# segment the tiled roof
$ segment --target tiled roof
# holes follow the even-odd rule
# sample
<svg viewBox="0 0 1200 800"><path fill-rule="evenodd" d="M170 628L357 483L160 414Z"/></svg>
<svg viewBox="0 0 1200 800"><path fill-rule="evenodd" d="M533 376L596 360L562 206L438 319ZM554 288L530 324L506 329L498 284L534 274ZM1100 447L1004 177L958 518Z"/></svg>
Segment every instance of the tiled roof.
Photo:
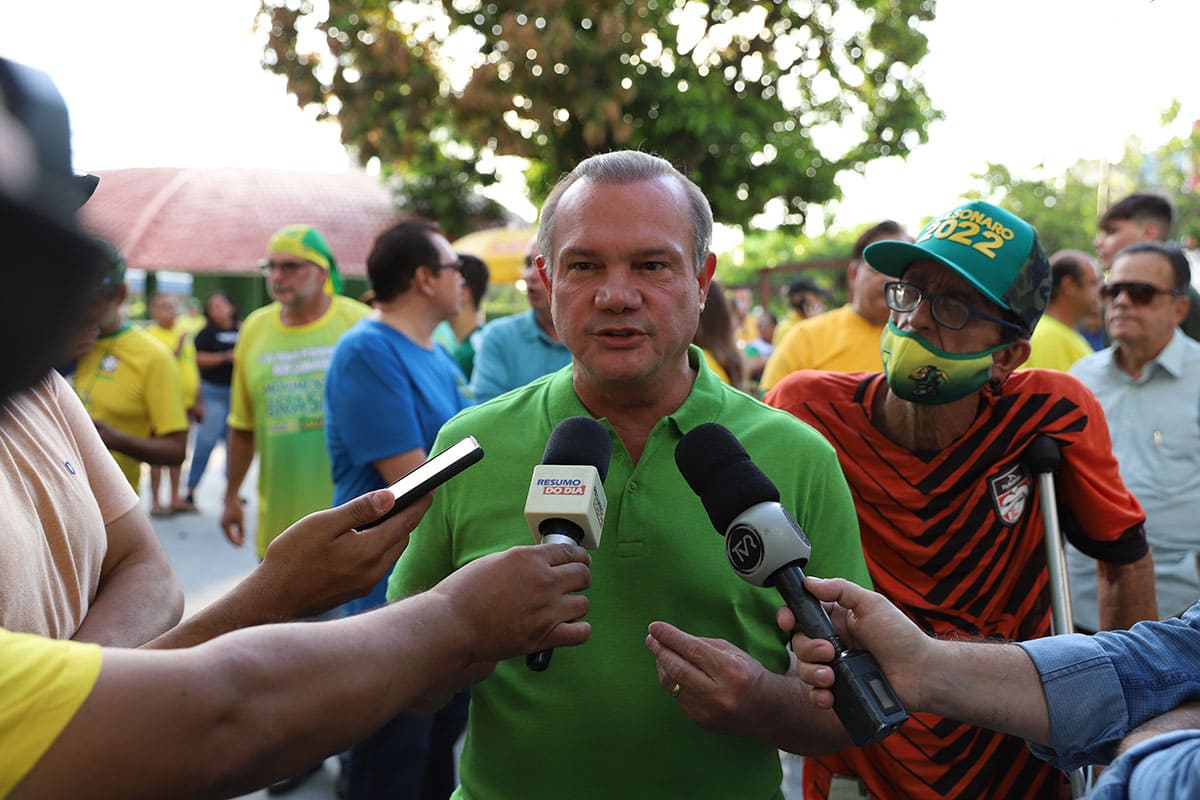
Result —
<svg viewBox="0 0 1200 800"><path fill-rule="evenodd" d="M132 267L153 270L254 272L265 255L265 245L274 231L286 224L309 224L318 228L327 239L344 275L363 275L368 252L376 235L399 218L388 191L376 179L363 172L319 173L266 169L139 168L99 171L100 184L81 212L86 227L116 244Z"/></svg>

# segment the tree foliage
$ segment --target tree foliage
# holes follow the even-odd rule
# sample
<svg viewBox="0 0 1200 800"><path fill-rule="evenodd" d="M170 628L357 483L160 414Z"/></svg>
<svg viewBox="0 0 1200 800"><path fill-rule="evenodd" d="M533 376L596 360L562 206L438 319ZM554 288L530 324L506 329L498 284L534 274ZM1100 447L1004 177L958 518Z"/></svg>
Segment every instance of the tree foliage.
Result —
<svg viewBox="0 0 1200 800"><path fill-rule="evenodd" d="M979 187L967 195L971 199L984 199L1001 205L1034 225L1048 252L1070 247L1091 252L1098 218L1110 204L1135 191L1154 191L1169 197L1175 207L1176 224L1172 238L1190 247L1200 240L1200 127L1194 125L1189 135L1176 137L1156 149L1146 150L1137 138L1128 139L1120 163L1112 164L1085 160L1077 162L1062 175L1050 175L1042 168L1019 178L1005 165L988 164L985 172L974 176ZM1164 127L1174 122L1180 107L1176 101L1163 115Z"/></svg>
<svg viewBox="0 0 1200 800"><path fill-rule="evenodd" d="M657 152L682 168L706 190L718 220L743 225L770 202L784 204L789 222L802 222L807 207L839 197L836 175L884 156L902 156L926 139L926 125L940 117L912 69L927 52L920 24L932 18L935 0L708 0L622 0L610 5L572 0L487 1L264 0L260 18L270 30L263 66L284 76L302 106L312 104L341 123L344 141L363 163L377 157L386 172L401 177L410 209L454 221L474 190L495 180L496 157L517 156L528 159L527 178L532 199L540 202L558 176L589 155L620 147Z"/></svg>

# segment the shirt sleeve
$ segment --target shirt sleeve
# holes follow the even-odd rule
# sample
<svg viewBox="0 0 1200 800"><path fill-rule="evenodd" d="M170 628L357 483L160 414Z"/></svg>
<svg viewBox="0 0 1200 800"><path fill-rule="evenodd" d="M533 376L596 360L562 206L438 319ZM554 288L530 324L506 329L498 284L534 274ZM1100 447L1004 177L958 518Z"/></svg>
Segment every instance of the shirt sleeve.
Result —
<svg viewBox="0 0 1200 800"><path fill-rule="evenodd" d="M154 436L163 436L188 429L188 422L184 405L184 391L180 368L175 358L166 353L161 358L155 357L147 367L145 395Z"/></svg>
<svg viewBox="0 0 1200 800"><path fill-rule="evenodd" d="M228 426L237 430L250 431L254 430L254 411L253 402L249 394L247 383L247 336L241 335L235 345L231 385L230 410L227 419ZM245 334L245 327L241 333Z"/></svg>
<svg viewBox="0 0 1200 800"><path fill-rule="evenodd" d="M1200 672L1194 668L1200 660L1200 604L1196 604L1182 618L1140 623L1129 630L1103 631L1091 637L1075 634L1051 637L1020 643L1039 671L1049 711L1052 748L1029 744L1034 753L1063 770L1070 770L1089 763L1109 763L1119 742L1134 728L1188 700L1200 698Z"/></svg>
<svg viewBox="0 0 1200 800"><path fill-rule="evenodd" d="M335 350L335 357L327 379L326 390L330 413L341 441L352 462L359 466L424 447L424 441L417 423L418 415L413 396L412 382L402 359L389 347L370 344L367 338L359 337L345 350Z"/></svg>
<svg viewBox="0 0 1200 800"><path fill-rule="evenodd" d="M59 736L91 692L99 675L102 658L102 650L98 645L54 640L0 629L0 754L0 797L5 797L28 773Z"/></svg>
<svg viewBox="0 0 1200 800"><path fill-rule="evenodd" d="M1088 797L1092 800L1126 800L1130 798L1184 798L1200 796L1200 730L1184 730L1168 733L1143 742L1120 757L1105 771Z"/></svg>
<svg viewBox="0 0 1200 800"><path fill-rule="evenodd" d="M1132 563L1149 552L1142 526L1146 517L1138 500L1129 492L1121 478L1104 412L1095 396L1074 377L1061 376L1075 386L1069 398L1078 404L1086 416L1079 430L1062 432L1062 468L1055 483L1061 495L1060 504L1068 510L1078 525L1066 524L1064 531L1073 544L1092 558L1112 563Z"/></svg>

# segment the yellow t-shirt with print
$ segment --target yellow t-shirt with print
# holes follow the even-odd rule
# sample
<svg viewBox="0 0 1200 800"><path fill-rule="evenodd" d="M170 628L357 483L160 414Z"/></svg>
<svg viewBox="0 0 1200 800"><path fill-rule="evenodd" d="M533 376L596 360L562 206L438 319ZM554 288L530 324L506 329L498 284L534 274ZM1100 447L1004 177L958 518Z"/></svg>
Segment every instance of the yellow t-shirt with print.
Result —
<svg viewBox="0 0 1200 800"><path fill-rule="evenodd" d="M326 312L313 322L290 327L281 321L281 307L277 302L256 310L246 318L236 345L228 425L233 429L253 432L258 464L258 513L255 532L257 554L262 559L270 542L293 522L310 513L329 507L334 492L325 434L324 401L325 378L335 344L346 331L371 312L369 306L336 294Z"/></svg>
<svg viewBox="0 0 1200 800"><path fill-rule="evenodd" d="M28 634L14 633L0 628L0 767L0 797L4 797L23 779L62 732L91 692L99 675L103 652L98 645L54 640Z"/></svg>

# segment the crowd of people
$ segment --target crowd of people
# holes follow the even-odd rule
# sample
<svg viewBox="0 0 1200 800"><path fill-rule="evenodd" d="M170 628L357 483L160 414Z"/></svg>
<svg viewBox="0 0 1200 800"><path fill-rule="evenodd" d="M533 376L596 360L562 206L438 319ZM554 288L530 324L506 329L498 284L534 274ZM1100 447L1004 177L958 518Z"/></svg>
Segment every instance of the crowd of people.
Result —
<svg viewBox="0 0 1200 800"><path fill-rule="evenodd" d="M0 315L13 338L38 332L37 346L10 349L0 360L0 495L10 513L0 598L0 797L229 796L258 787L285 794L338 754L346 798L779 797L791 754L801 756L805 797L1060 798L1075 767L1117 760L1096 785L1096 796L1183 796L1199 783L1200 555L1186 515L1200 497L1200 344L1189 338L1191 267L1170 236L1173 208L1164 196L1137 192L1100 217L1094 259L1081 248L1048 256L1034 227L1003 208L976 200L934 215L914 237L890 219L864 229L848 257L845 306L826 311L829 289L804 276L788 284L783 319L762 308L750 320L715 276L712 211L702 189L663 157L614 150L582 160L547 196L525 261L529 311L483 324L487 264L458 254L437 223L408 218L377 234L367 261L370 305L343 295L337 258L319 229L288 224L266 241L262 274L273 302L245 316L219 291L203 301L204 327L185 331L173 297L154 295L145 330L124 318L125 263L117 249L82 232L75 213L96 183L71 171L65 107L46 75L0 59L0 133L29 141L37 154L34 180L8 180L0 160L0 219L16 270L51 279L54 305ZM845 643L870 650L911 715L890 737L856 748L833 709L832 644L802 629L776 593L739 578L711 526L713 508L682 480L676 444L699 424L726 426L770 480L812 547L803 567ZM596 419L611 443L598 548L533 543L521 504L550 433L570 417ZM185 620L180 586L149 517L191 511L213 448L224 442L227 462L220 528L235 547L253 540L259 565L229 593ZM468 434L488 457L383 524L391 482ZM1056 521L1025 454L1042 437L1057 443ZM1066 534L1071 593L1056 597L1047 550L1052 527ZM257 518L247 519L240 493L257 459ZM1082 331L1099 314L1110 344L1094 352ZM548 669L535 673L519 655L559 647ZM1056 603L1073 608L1074 634L1051 628ZM152 471L149 513L138 497L144 464ZM181 471L194 426L190 471Z"/></svg>

